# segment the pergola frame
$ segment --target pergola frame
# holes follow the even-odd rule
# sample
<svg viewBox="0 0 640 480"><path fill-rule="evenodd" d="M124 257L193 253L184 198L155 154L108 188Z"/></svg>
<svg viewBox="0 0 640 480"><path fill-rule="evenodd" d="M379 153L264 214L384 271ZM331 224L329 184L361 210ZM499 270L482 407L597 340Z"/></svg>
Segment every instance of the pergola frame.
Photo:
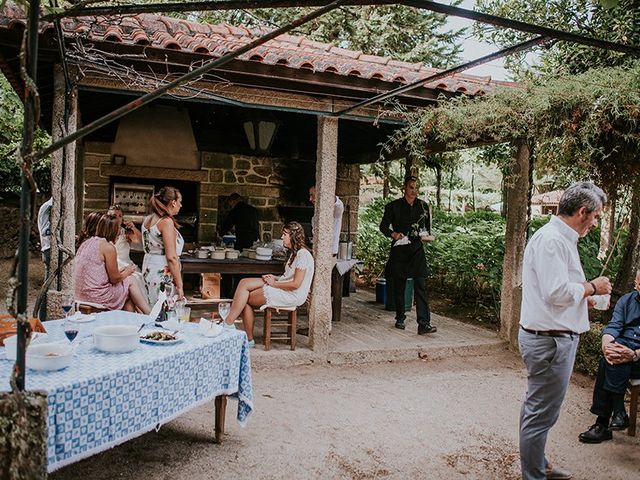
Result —
<svg viewBox="0 0 640 480"><path fill-rule="evenodd" d="M58 14L45 16L42 20L55 20L70 16L136 14L145 12L214 10L306 7L321 6L317 10L187 74L124 106L82 128L55 141L48 147L32 154L33 132L37 122L36 113L35 85L25 85L25 105L24 132L21 153L24 164L22 178L21 212L18 278L19 283L17 308L18 324L18 356L14 373L16 390L24 390L25 353L28 330L26 319L28 264L28 247L31 203L30 162L48 155L161 96L168 91L235 58L241 54L340 6L359 5L387 5L400 4L456 16L539 35L540 37L443 72L437 75L446 76L485 62L538 44L547 39L561 40L634 55L640 54L640 48L589 37L424 0L336 0L332 2L319 0L219 0L208 2L189 2L137 5L123 5L112 7L84 7L72 8ZM330 211L335 193L335 164L337 160L337 136L338 118L330 119L325 115L319 118L317 172L320 176L318 192L318 253L319 272L324 272L330 261L331 235ZM27 75L30 80L35 78L37 64L39 0L31 0L26 45ZM510 261L517 263L521 258L525 236L522 228L515 223L511 247L507 245L505 259L510 255ZM529 148L521 142L513 169L522 172L529 170ZM387 98L424 84L427 78L388 93ZM326 349L327 338L323 338L319 343L320 349ZM322 299L317 299L317 309L322 311ZM503 303L509 303L503 286ZM367 104L377 102L380 98L372 97ZM62 54L63 70L67 71L65 60ZM519 184L519 192L529 185ZM517 269L510 275L517 280ZM63 132L67 133L69 125L64 125ZM507 233L511 229L508 218ZM333 115L345 114L346 110ZM511 309L516 308L513 300ZM323 278L320 283L328 283ZM505 314L513 317L513 312Z"/></svg>

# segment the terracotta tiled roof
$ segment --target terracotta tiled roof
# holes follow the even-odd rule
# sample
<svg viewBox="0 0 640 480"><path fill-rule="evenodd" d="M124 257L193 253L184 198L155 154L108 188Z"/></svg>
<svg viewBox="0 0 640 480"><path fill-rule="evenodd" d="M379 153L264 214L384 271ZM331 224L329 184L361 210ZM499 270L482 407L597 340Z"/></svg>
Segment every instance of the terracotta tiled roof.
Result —
<svg viewBox="0 0 640 480"><path fill-rule="evenodd" d="M266 31L222 24L214 25L199 23L151 14L140 14L126 17L84 17L63 19L62 26L65 37L80 35L93 42L116 42L128 45L146 45L159 48L219 57L263 35ZM389 82L410 83L438 72L419 63L410 63L336 47L330 44L313 41L301 36L283 35L237 58L240 60L280 66L284 68L305 69L316 72L327 72L343 76L352 76ZM426 84L427 88L473 95L485 93L499 85L516 86L512 83L492 81L490 77L482 77L459 74ZM17 7L5 7L0 23L0 28L24 27L26 23L24 15ZM52 24L42 23L41 32L53 28Z"/></svg>

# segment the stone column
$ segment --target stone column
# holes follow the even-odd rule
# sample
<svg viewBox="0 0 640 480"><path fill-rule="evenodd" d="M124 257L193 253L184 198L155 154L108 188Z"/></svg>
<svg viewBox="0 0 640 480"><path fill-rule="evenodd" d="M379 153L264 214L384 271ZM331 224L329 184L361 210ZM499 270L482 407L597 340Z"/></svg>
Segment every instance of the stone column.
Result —
<svg viewBox="0 0 640 480"><path fill-rule="evenodd" d="M320 353L327 352L332 311L331 306L331 274L333 267L332 247L333 241L333 209L335 202L335 190L337 170L338 118L329 117L318 117L318 131L316 169L316 187L317 197L315 206L316 210L314 230L314 248L315 270L309 314L310 345L313 350Z"/></svg>
<svg viewBox="0 0 640 480"><path fill-rule="evenodd" d="M76 150L76 142L72 142L52 154L51 167L53 206L51 212L51 225L52 235L50 272L55 272L68 256L60 248L61 244L70 251L75 252L76 217L75 178ZM55 141L76 131L77 125L77 89L73 87L70 96L66 99L64 77L62 67L54 64L54 95L52 125L52 140ZM62 313L60 306L61 295L72 294L74 290L73 275L73 260L61 270L59 277L51 285L48 297L47 318L60 317ZM68 111L65 119L65 106Z"/></svg>
<svg viewBox="0 0 640 480"><path fill-rule="evenodd" d="M500 336L508 341L510 349L518 350L518 335L522 290L522 265L526 240L528 214L527 210L528 194L530 188L529 175L530 149L529 144L524 140L519 140L514 143L517 148L516 153L510 164L508 173L505 179L505 185L507 201L505 240L505 251L503 263L503 273L500 318L501 323Z"/></svg>

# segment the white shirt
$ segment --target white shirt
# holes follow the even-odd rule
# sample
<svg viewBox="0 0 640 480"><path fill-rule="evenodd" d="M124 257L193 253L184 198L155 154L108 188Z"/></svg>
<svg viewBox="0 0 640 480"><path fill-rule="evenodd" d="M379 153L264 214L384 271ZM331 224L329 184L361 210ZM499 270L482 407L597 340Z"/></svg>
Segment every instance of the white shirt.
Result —
<svg viewBox="0 0 640 480"><path fill-rule="evenodd" d="M52 207L53 201L51 197L47 202L43 203L39 210L38 217L38 228L40 237L41 249L43 252L51 248L51 228L50 211Z"/></svg>
<svg viewBox="0 0 640 480"><path fill-rule="evenodd" d="M333 245L332 252L335 256L338 252L339 248L340 236L342 225L342 220L344 209L344 205L337 195L336 200L334 206L333 216L334 220L333 231ZM316 216L314 212L312 219L312 227L315 225L315 218ZM312 234L315 236L315 230L316 229L312 228Z"/></svg>
<svg viewBox="0 0 640 480"><path fill-rule="evenodd" d="M523 268L522 302L521 306L520 325L530 330L569 330L580 334L589 330L588 310L587 301L584 295L585 289L582 283L586 281L578 253L577 245L579 234L558 217L552 216L549 223L538 230L531 238L525 250Z"/></svg>

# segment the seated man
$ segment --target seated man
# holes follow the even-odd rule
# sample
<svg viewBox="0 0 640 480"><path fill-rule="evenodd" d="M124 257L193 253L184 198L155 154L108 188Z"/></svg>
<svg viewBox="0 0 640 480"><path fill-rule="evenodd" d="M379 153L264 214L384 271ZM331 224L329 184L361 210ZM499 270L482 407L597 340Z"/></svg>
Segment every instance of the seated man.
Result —
<svg viewBox="0 0 640 480"><path fill-rule="evenodd" d="M579 435L579 440L584 443L599 443L603 441L612 439L612 430L623 430L629 426L629 420L624 407L624 396L627 384L630 378L640 378L640 269L637 270L635 281L635 291L626 294L618 300L611 320L603 331L602 342L603 358L600 359L593 396L593 401L590 411L597 416L596 423Z"/></svg>

